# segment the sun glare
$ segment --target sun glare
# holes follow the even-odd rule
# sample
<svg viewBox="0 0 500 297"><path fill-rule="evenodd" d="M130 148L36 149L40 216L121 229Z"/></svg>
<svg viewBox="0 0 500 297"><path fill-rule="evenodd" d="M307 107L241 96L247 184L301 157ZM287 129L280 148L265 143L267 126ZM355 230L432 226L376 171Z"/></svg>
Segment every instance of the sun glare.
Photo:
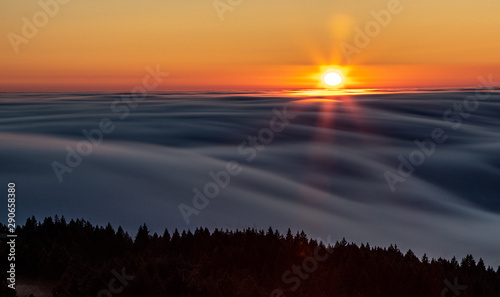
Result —
<svg viewBox="0 0 500 297"><path fill-rule="evenodd" d="M329 71L331 72L327 72L323 77L323 82L326 86L331 87L336 87L340 86L343 82L344 80L343 76L338 72L336 71Z"/></svg>

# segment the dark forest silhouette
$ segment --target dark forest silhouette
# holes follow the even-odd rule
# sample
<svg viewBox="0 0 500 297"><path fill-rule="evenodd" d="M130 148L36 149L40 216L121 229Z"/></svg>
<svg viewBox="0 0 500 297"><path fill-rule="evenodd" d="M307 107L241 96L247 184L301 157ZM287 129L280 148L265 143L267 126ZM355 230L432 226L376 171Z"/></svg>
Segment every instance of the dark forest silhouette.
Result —
<svg viewBox="0 0 500 297"><path fill-rule="evenodd" d="M78 297L97 296L109 287L110 282L119 272L135 278L112 284L112 288L119 288L120 292L111 295L120 297L161 296L263 296L368 297L417 296L422 297L457 296L450 287L456 282L463 287L459 292L459 297L478 296L500 296L500 266L496 271L490 267L486 267L482 259L477 261L469 254L459 262L454 258L450 260L440 259L417 258L411 250L403 254L395 245L388 248L372 247L368 244L356 245L343 240L326 247L321 243L308 238L304 232L293 234L289 231L284 236L270 228L266 231L250 229L238 231L198 228L194 231L166 231L161 235L151 234L146 225L140 227L134 240L120 227L116 230L109 224L105 227L94 226L86 220L67 221L56 216L39 222L33 217L27 220L25 225L17 228L17 254L16 258L17 282L42 281L53 286L53 297ZM14 296L14 291L6 287L6 270L2 268L0 296ZM0 255L6 255L6 246L3 242L0 246ZM1 257L2 267L6 267L6 257ZM0 232L7 233L6 227L0 224Z"/></svg>

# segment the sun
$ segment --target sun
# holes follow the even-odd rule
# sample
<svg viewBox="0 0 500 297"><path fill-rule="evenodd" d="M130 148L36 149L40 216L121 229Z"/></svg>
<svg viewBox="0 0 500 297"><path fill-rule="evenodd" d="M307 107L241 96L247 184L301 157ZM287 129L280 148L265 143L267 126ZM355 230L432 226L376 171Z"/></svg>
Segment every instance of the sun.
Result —
<svg viewBox="0 0 500 297"><path fill-rule="evenodd" d="M343 84L344 80L344 78L342 74L338 71L327 71L323 76L322 80L325 85L329 87L337 87Z"/></svg>

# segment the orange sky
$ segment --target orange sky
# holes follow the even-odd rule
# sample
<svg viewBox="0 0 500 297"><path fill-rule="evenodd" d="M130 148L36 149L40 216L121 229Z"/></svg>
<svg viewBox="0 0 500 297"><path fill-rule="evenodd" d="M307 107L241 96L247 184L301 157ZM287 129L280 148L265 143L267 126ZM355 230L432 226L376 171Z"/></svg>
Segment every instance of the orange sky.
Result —
<svg viewBox="0 0 500 297"><path fill-rule="evenodd" d="M1 36L0 47L0 91L95 91L128 90L142 81L147 66L161 65L161 70L170 73L157 90L183 89L272 88L316 88L322 72L330 66L336 65L345 70L347 88L458 87L473 87L478 84L477 76L490 74L500 77L500 17L500 0L400 0L378 0L364 1L342 0L277 0L271 1L243 0L220 16L215 9L213 0L60 0L44 0L52 15L44 19L44 11L38 1L0 1ZM370 42L366 47L357 49L348 60L342 48L355 46L359 30L366 34L366 27L374 24L375 18L372 12L388 11L390 18L368 37ZM33 17L40 26L32 37L23 35L24 17L33 23ZM237 4L239 0L217 0L224 5ZM21 38L25 38L20 44L12 45Z"/></svg>

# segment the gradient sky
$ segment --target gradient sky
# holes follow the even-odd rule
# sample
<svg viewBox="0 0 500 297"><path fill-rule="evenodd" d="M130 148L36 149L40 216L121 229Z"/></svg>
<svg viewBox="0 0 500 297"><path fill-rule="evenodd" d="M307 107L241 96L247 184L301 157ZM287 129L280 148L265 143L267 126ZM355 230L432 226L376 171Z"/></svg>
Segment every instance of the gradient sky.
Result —
<svg viewBox="0 0 500 297"><path fill-rule="evenodd" d="M142 81L147 66L161 65L162 71L171 73L157 90L184 89L269 88L316 88L322 72L332 65L340 65L347 78L346 88L473 87L478 84L477 76L490 74L500 78L500 17L500 0L401 0L401 13L392 16L388 25L372 38L370 44L346 60L341 50L341 44L355 45L356 28L364 29L367 23L375 19L370 12L386 9L390 0L355 1L351 0L268 1L246 0L223 15L222 22L211 0L68 0L34 36L18 46L17 54L9 39L9 32L22 36L23 16L32 21L34 14L42 10L37 1L0 1L0 36L0 91L128 90Z"/></svg>

